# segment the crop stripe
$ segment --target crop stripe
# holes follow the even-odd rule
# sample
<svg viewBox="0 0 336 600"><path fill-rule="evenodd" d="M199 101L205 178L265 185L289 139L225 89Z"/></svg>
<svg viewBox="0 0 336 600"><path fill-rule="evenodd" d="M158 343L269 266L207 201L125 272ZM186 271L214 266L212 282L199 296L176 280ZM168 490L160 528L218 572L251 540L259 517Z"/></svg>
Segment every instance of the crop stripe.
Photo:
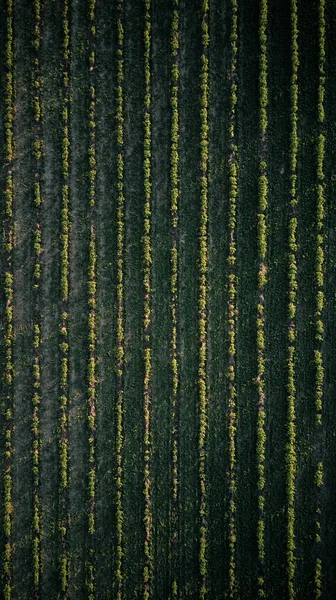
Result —
<svg viewBox="0 0 336 600"><path fill-rule="evenodd" d="M144 371L143 394L144 418L144 489L145 505L144 522L145 528L144 555L145 561L143 575L143 600L148 600L152 594L151 588L153 573L152 532L151 480L151 416L150 405L152 370L151 325L151 281L152 275L151 270L152 256L151 233L152 176L151 171L151 58L151 0L145 0L144 50L145 97L144 102L144 223L143 246L143 275L144 297L144 316L143 320L144 334Z"/></svg>
<svg viewBox="0 0 336 600"><path fill-rule="evenodd" d="M298 202L297 193L297 158L299 141L298 136L298 77L299 57L297 0L291 0L291 81L290 94L291 116L290 161L290 188L289 221L289 255L288 259L289 279L288 312L289 323L288 330L288 352L287 363L288 367L287 380L287 434L286 457L287 525L287 568L289 600L294 600L296 595L295 588L295 503L297 463L296 442L296 377L295 373L296 337L297 278L297 206Z"/></svg>
<svg viewBox="0 0 336 600"><path fill-rule="evenodd" d="M257 427L258 513L257 535L258 557L260 566L258 576L258 598L265 598L264 562L265 558L265 469L266 435L265 423L266 419L265 402L265 296L267 277L267 266L266 262L267 246L267 221L268 189L267 160L266 156L267 148L267 129L268 119L267 115L268 97L267 64L267 31L268 9L267 0L260 0L259 42L260 47L259 68L259 129L260 141L258 209L257 229L258 243L258 258L259 262L258 275L257 338L257 378L258 400Z"/></svg>
<svg viewBox="0 0 336 600"><path fill-rule="evenodd" d="M63 46L63 95L62 118L62 197L61 220L61 268L60 281L61 303L62 308L60 334L60 399L59 424L60 428L59 447L60 525L61 548L60 553L60 578L62 594L66 598L69 582L69 566L68 543L69 518L68 495L69 467L69 444L68 440L69 424L69 356L68 333L69 309L69 240L71 216L70 211L69 181L70 173L70 57L69 0L64 0L62 20Z"/></svg>
<svg viewBox="0 0 336 600"><path fill-rule="evenodd" d="M41 329L40 304L40 290L42 242L42 225L41 221L43 200L42 181L42 164L43 150L42 127L41 81L40 64L41 32L41 7L40 0L34 0L33 4L34 18L34 25L33 46L34 50L32 80L32 103L35 132L33 143L33 156L35 163L35 177L33 187L34 212L36 221L34 235L34 250L35 258L34 273L33 296L34 300L33 315L34 324L33 343L33 395L32 399L33 411L32 421L33 443L32 453L33 463L33 516L32 539L33 567L34 597L39 598L39 592L41 569L41 512L40 489L40 476L41 448L42 444L40 427L39 406L41 401L40 386L41 373L40 362Z"/></svg>
<svg viewBox="0 0 336 600"><path fill-rule="evenodd" d="M229 571L229 598L235 598L237 592L236 569L236 502L237 492L236 469L236 451L237 417L236 398L237 394L236 385L236 339L237 317L237 283L236 260L236 223L238 188L238 155L236 121L237 88L238 30L238 0L231 0L232 17L230 38L231 52L230 78L231 82L230 106L229 143L229 234L228 267L228 277L227 288L228 292L227 303L228 337L228 365L227 369L228 389L227 412L229 455L228 486L229 492L228 521Z"/></svg>
<svg viewBox="0 0 336 600"><path fill-rule="evenodd" d="M96 403L97 399L96 382L97 376L96 353L96 267L97 260L96 249L95 220L96 182L96 141L95 130L96 98L94 81L95 65L95 41L96 31L95 20L96 0L90 0L89 7L89 21L90 25L89 40L90 45L89 64L89 96L90 100L89 111L89 190L90 224L89 258L88 281L88 338L89 352L88 375L88 436L89 452L88 495L89 504L88 509L88 543L87 576L88 599L93 600L95 596L94 538L95 529L96 495Z"/></svg>
<svg viewBox="0 0 336 600"><path fill-rule="evenodd" d="M179 550L178 521L179 517L178 508L178 481L179 477L178 462L178 415L179 411L178 402L179 375L178 340L177 326L178 320L178 264L179 260L178 249L178 233L179 217L178 213L180 188L179 183L179 87L180 83L179 66L179 0L173 0L173 12L171 28L171 94L170 98L171 106L171 152L170 157L171 233L172 242L171 249L171 318L172 322L171 347L172 394L171 398L172 456L172 487L171 510L171 599L178 599L178 562Z"/></svg>
<svg viewBox="0 0 336 600"><path fill-rule="evenodd" d="M208 113L209 91L209 4L208 0L202 0L202 27L201 88L200 111L201 125L200 148L201 153L200 170L201 204L199 242L199 298L198 302L199 326L199 350L198 373L199 409L199 469L200 491L200 538L199 561L201 583L200 598L204 599L207 593L207 541L208 536L207 517L207 493L206 470L206 450L208 419L207 363L207 333L208 323L207 288L208 266L208 190L209 168L209 136Z"/></svg>
<svg viewBox="0 0 336 600"><path fill-rule="evenodd" d="M13 173L14 151L14 44L13 21L13 0L6 0L6 33L5 56L5 85L4 94L5 112L4 116L5 138L5 149L4 153L5 163L5 205L3 225L4 255L4 291L5 305L4 328L4 369L2 374L4 398L4 407L3 422L5 445L3 474L4 496L4 519L3 526L4 548L2 561L3 581L3 594L4 600L12 600L12 581L13 547L12 533L13 521L13 486L12 482L13 460L13 409L14 405L13 392L14 369L13 360L13 345L14 337L13 320L14 286L13 258L14 212L14 182Z"/></svg>
<svg viewBox="0 0 336 600"><path fill-rule="evenodd" d="M117 62L117 109L116 113L117 129L117 186L118 190L117 209L117 388L116 421L117 438L116 443L116 516L117 542L116 565L116 594L117 600L121 600L123 592L123 581L124 575L123 570L124 534L123 523L124 519L123 502L123 393L125 341L124 324L124 276L125 240L124 157L124 36L124 0L119 0L117 9L118 13L117 22L118 35Z"/></svg>
<svg viewBox="0 0 336 600"><path fill-rule="evenodd" d="M325 116L324 106L325 90L325 63L326 59L325 42L326 25L325 20L325 0L320 0L319 5L319 77L318 100L318 122L319 130L317 144L317 195L316 218L316 261L315 265L316 299L315 324L316 328L315 339L315 387L317 452L318 452L315 476L317 491L316 524L316 534L315 538L317 549L317 554L315 566L315 599L322 597L323 569L321 551L322 540L321 533L321 495L323 484L323 473L324 469L322 451L322 411L323 407L324 367L323 347L324 329L324 307L325 303L324 282L324 258L325 234L324 230L325 208L325 184L324 180L325 132L324 124Z"/></svg>

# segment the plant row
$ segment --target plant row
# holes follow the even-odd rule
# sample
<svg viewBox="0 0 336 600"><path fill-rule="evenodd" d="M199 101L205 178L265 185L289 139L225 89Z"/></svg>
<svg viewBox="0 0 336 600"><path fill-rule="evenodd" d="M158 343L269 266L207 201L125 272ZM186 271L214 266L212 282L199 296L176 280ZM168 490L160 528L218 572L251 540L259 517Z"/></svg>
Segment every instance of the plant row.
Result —
<svg viewBox="0 0 336 600"><path fill-rule="evenodd" d="M289 286L288 303L288 320L287 393L287 430L286 463L287 515L287 555L288 589L289 600L293 600L295 595L295 502L297 461L296 442L296 376L295 372L296 352L296 318L297 296L297 214L297 175L298 137L298 78L299 58L298 35L298 19L297 0L291 0L291 81L290 92L291 114L290 163L290 194L289 217L289 237L288 244L289 248L288 265Z"/></svg>
<svg viewBox="0 0 336 600"><path fill-rule="evenodd" d="M124 55L124 28L123 24L124 12L124 0L119 0L117 8L118 12L117 25L118 32L117 45L117 107L116 111L117 129L117 145L118 149L117 160L117 187L118 191L117 208L117 391L116 414L116 524L117 542L115 583L117 600L122 600L123 584L123 554L124 538L123 523L124 519L123 504L123 387L125 343L124 320L124 266L125 244L124 175Z"/></svg>
<svg viewBox="0 0 336 600"><path fill-rule="evenodd" d="M144 221L143 248L143 274L144 296L144 317L143 321L144 333L144 378L143 387L144 421L144 489L145 504L144 521L145 530L144 553L145 561L143 575L144 590L143 595L144 600L148 600L151 595L151 585L153 568L152 547L152 519L151 496L151 475L150 471L151 453L151 441L150 426L151 422L150 405L150 394L152 371L151 328L151 268L152 256L151 233L151 199L152 193L151 170L151 69L150 65L151 55L151 0L145 0L144 49L144 64L145 86L144 111Z"/></svg>
<svg viewBox="0 0 336 600"><path fill-rule="evenodd" d="M316 328L315 369L315 401L316 405L317 447L321 446L324 374L323 355L323 347L324 327L323 316L325 300L324 287L324 234L325 200L324 166L325 148L324 122L325 116L324 106L325 90L325 63L326 59L325 44L326 31L325 14L325 0L320 0L319 5L319 77L318 100L318 115L319 133L317 143L317 194L316 217L316 257L315 270L316 300L315 323ZM322 594L322 563L320 549L321 545L320 498L320 491L323 485L323 462L318 455L316 468L315 479L318 491L318 497L316 513L316 542L318 550L315 567L315 598L320 598Z"/></svg>
<svg viewBox="0 0 336 600"><path fill-rule="evenodd" d="M207 593L207 539L208 535L207 518L207 493L206 470L206 449L208 418L207 359L207 286L208 264L208 191L209 169L209 136L208 113L209 89L209 4L208 0L202 0L202 55L200 113L201 122L200 151L201 155L200 166L201 205L200 220L199 245L199 296L198 300L199 330L198 388L199 392L199 457L200 501L200 537L199 560L201 584L200 598L204 599Z"/></svg>
<svg viewBox="0 0 336 600"><path fill-rule="evenodd" d="M35 161L34 199L34 210L35 214L34 249L35 258L34 271L34 306L33 311L34 317L33 350L33 395L32 399L33 409L32 423L33 441L32 455L33 459L33 538L32 542L34 594L39 597L39 587L41 571L41 512L40 489L40 458L42 444L39 420L39 408L41 400L40 389L40 346L41 342L40 289L42 242L41 219L42 215L41 208L43 202L42 191L42 155L43 151L42 128L41 76L40 69L41 25L41 5L40 0L34 0L33 4L34 18L34 29L33 42L34 52L32 76L32 96L34 127L35 133L33 141L33 154Z"/></svg>
<svg viewBox="0 0 336 600"><path fill-rule="evenodd" d="M61 221L61 250L60 254L61 260L61 270L60 279L62 312L61 313L60 340L60 416L59 425L60 429L59 442L60 497L60 520L59 524L61 540L60 575L62 594L66 596L68 587L69 575L69 559L66 546L66 542L68 531L69 519L67 502L68 498L67 492L69 475L68 461L69 457L68 438L69 412L69 355L68 332L69 306L68 300L69 294L69 245L70 223L69 190L70 165L69 158L70 145L69 132L70 90L69 72L70 68L70 44L69 11L68 0L64 0L62 20L63 32L63 63L62 67L63 83L62 130L62 198Z"/></svg>
<svg viewBox="0 0 336 600"><path fill-rule="evenodd" d="M257 380L258 398L257 433L258 512L257 537L258 556L260 567L258 577L258 598L265 598L264 562L265 556L265 462L266 435L265 424L266 419L265 400L265 296L267 277L266 255L267 251L267 226L268 188L267 163L266 159L267 143L266 138L267 134L268 78L267 55L267 42L268 8L267 0L260 0L259 42L260 49L259 64L259 124L260 148L258 194L258 216L257 227L259 268L258 269L258 292L257 321Z"/></svg>
<svg viewBox="0 0 336 600"><path fill-rule="evenodd" d="M230 37L231 43L231 64L230 69L231 91L230 97L229 154L229 215L228 219L229 229L228 274L227 291L228 289L227 308L228 336L228 366L227 370L228 390L228 426L229 474L228 487L229 491L228 524L229 568L229 598L235 598L237 589L236 578L236 499L237 493L236 470L236 434L237 430L236 387L236 337L237 315L237 283L236 260L236 237L237 233L236 224L238 189L238 157L236 116L237 94L237 70L238 48L238 0L232 0L231 5L232 14L231 33Z"/></svg>
<svg viewBox="0 0 336 600"><path fill-rule="evenodd" d="M96 99L94 81L95 57L95 37L96 33L95 20L96 0L89 0L89 21L90 25L89 42L89 80L90 84L89 91L90 102L89 107L89 183L90 229L89 252L88 281L88 346L89 350L88 373L88 430L89 460L88 487L88 534L87 587L89 600L93 600L95 596L95 579L93 538L95 530L96 462L95 452L96 448L96 400L97 392L96 388L97 372L96 347L96 266L97 260L96 247L95 224L96 178L96 136L95 131Z"/></svg>
<svg viewBox="0 0 336 600"><path fill-rule="evenodd" d="M13 320L14 278L13 269L13 231L14 225L13 214L14 192L13 167L14 153L14 47L13 22L13 0L7 0L6 5L5 77L4 91L5 109L4 115L5 143L4 155L5 165L5 207L3 221L4 259L4 278L3 285L5 304L3 335L4 345L4 364L2 373L3 413L3 423L5 446L3 460L4 513L3 518L3 542L4 546L2 555L3 591L4 600L10 600L12 596L12 580L13 546L12 537L13 515L13 485L12 481L13 461L13 386L14 373L13 356L13 343L14 339Z"/></svg>
<svg viewBox="0 0 336 600"><path fill-rule="evenodd" d="M171 107L171 138L170 171L171 215L171 223L172 241L170 263L171 261L171 318L172 322L171 343L171 356L172 390L171 404L172 412L171 416L172 430L172 490L171 513L171 549L172 571L171 598L176 600L178 596L178 476L178 397L179 375L177 321L178 299L178 211L180 189L179 184L179 85L180 81L179 66L179 0L174 0L171 30L171 43L170 47L171 55L171 93L170 97Z"/></svg>

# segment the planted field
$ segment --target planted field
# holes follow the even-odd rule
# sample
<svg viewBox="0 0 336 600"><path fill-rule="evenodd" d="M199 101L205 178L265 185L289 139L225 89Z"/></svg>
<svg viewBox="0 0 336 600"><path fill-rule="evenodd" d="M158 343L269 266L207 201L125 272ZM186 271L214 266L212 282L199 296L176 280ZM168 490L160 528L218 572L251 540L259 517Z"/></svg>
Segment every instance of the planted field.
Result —
<svg viewBox="0 0 336 600"><path fill-rule="evenodd" d="M0 600L95 600L225 600L333 600L336 596L336 326L336 174L336 4L331 0L161 0L33 0L2 0L0 26L1 193L0 296Z"/></svg>

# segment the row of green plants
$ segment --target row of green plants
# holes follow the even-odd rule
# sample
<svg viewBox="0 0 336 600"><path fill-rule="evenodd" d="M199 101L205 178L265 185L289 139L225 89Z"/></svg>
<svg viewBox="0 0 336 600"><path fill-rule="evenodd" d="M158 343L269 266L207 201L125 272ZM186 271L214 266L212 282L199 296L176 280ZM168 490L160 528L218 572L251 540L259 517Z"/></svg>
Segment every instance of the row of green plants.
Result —
<svg viewBox="0 0 336 600"><path fill-rule="evenodd" d="M97 260L95 226L96 178L96 135L95 131L96 123L96 97L94 81L95 57L95 41L96 31L95 20L96 0L89 0L89 21L90 25L89 42L89 96L90 100L89 107L89 147L88 151L89 165L89 181L90 231L88 277L88 347L89 351L88 370L88 434L89 456L88 489L88 543L87 566L87 588L89 600L94 600L95 594L94 540L95 526L96 498L96 400L97 392L96 388L97 378L96 337L96 266Z"/></svg>
<svg viewBox="0 0 336 600"><path fill-rule="evenodd" d="M291 0L291 80L290 93L291 115L290 160L290 193L289 216L289 234L288 245L289 249L288 262L289 289L288 298L288 325L287 386L287 429L286 462L287 517L287 555L288 589L289 600L295 600L295 579L296 567L295 544L295 503L297 462L296 439L296 375L295 371L296 355L296 319L297 297L297 205L298 201L297 194L297 161L299 140L298 139L298 71L299 67L298 24L298 17L297 0Z"/></svg>
<svg viewBox="0 0 336 600"><path fill-rule="evenodd" d="M42 187L42 160L43 152L42 129L41 77L40 68L41 26L41 5L40 0L34 0L33 4L34 22L33 47L34 51L32 77L32 98L33 116L35 133L33 143L33 155L35 160L34 203L35 220L34 247L35 258L34 271L34 300L33 367L33 394L32 401L33 409L32 422L33 444L32 450L33 468L33 522L32 535L33 571L34 593L38 598L41 570L41 526L40 473L41 448L42 444L40 426L39 408L41 400L40 391L40 381L41 377L40 366L41 325L40 306L40 287L42 242L41 219L42 215L41 208L43 202Z"/></svg>
<svg viewBox="0 0 336 600"><path fill-rule="evenodd" d="M207 593L207 540L208 536L207 515L206 451L208 415L207 364L207 287L208 265L208 193L209 171L209 134L208 113L209 91L209 4L208 0L202 0L202 36L200 116L201 120L200 151L201 155L200 166L201 207L200 212L199 247L199 296L198 300L199 330L198 388L199 396L199 463L200 495L200 536L199 561L201 585L199 598L204 599Z"/></svg>
<svg viewBox="0 0 336 600"><path fill-rule="evenodd" d="M325 91L325 70L326 54L325 43L326 33L325 10L325 0L319 0L319 77L318 100L318 124L319 128L317 144L317 193L316 216L316 261L315 266L316 300L315 321L316 331L315 336L316 340L315 357L315 394L317 438L317 447L321 446L322 428L322 420L324 373L323 348L324 326L323 317L325 301L324 282L324 230L325 208L325 177L324 173L325 141L324 125L325 115L324 105ZM316 542L318 549L315 567L315 596L318 600L322 595L322 562L320 549L322 541L321 537L320 504L320 494L323 484L323 463L318 455L315 476L317 488L316 527Z"/></svg>
<svg viewBox="0 0 336 600"><path fill-rule="evenodd" d="M59 448L60 496L60 510L59 525L61 541L60 572L61 589L65 598L67 594L69 578L69 559L67 549L67 538L69 525L68 504L68 493L69 467L68 463L69 457L68 431L69 423L69 355L68 332L69 308L69 246L70 224L69 186L70 168L70 160L69 156L70 148L69 128L70 124L69 116L70 106L70 43L69 10L68 0L64 0L62 19L63 47L63 56L62 73L63 79L62 134L62 196L60 250L61 270L60 281L62 306L60 332L60 389Z"/></svg>
<svg viewBox="0 0 336 600"><path fill-rule="evenodd" d="M116 527L117 539L116 562L115 580L117 600L121 600L123 591L123 569L124 535L123 524L124 520L123 503L123 389L125 342L124 317L124 266L125 244L124 173L124 28L123 24L124 16L124 0L119 0L117 8L118 13L117 22L117 107L116 111L117 129L117 145L118 149L117 160L117 187L118 191L117 208L117 392L116 415Z"/></svg>
<svg viewBox="0 0 336 600"><path fill-rule="evenodd" d="M4 338L4 366L2 374L3 387L2 389L3 423L5 446L3 460L3 485L4 493L3 538L2 569L3 595L4 600L11 600L12 594L13 543L12 538L13 514L13 484L12 480L13 462L13 382L14 376L13 353L14 332L13 327L13 309L14 287L13 260L13 244L14 226L13 213L14 191L13 165L14 155L14 47L13 24L13 0L7 0L6 7L5 77L4 91L5 107L4 116L5 142L4 156L5 166L5 206L3 222L4 262L4 276L3 287L5 304L4 325L3 334Z"/></svg>
<svg viewBox="0 0 336 600"><path fill-rule="evenodd" d="M259 265L258 270L258 289L257 322L257 385L258 395L257 436L258 510L257 538L258 556L260 566L257 581L259 599L265 597L264 562L265 558L265 464L266 433L265 424L266 419L265 402L265 300L267 277L267 266L266 262L267 246L267 216L268 200L267 151L267 132L268 118L267 114L268 98L267 34L268 20L268 0L260 0L259 40L260 53L259 60L259 124L260 146L258 193L258 218L257 222L258 256Z"/></svg>
<svg viewBox="0 0 336 600"><path fill-rule="evenodd" d="M171 30L171 42L170 46L171 56L171 94L170 98L171 108L171 127L170 178L171 212L171 222L172 242L170 259L171 265L171 285L170 289L171 299L171 319L172 323L171 342L171 356L172 390L171 404L172 412L171 416L172 438L172 489L171 512L171 550L172 572L171 595L172 600L177 599L178 595L178 491L178 404L179 375L177 321L178 301L178 211L180 190L179 185L179 86L180 82L179 65L179 0L174 0Z"/></svg>
<svg viewBox="0 0 336 600"><path fill-rule="evenodd" d="M143 275L144 297L144 315L143 319L144 337L144 374L143 391L144 413L144 493L145 503L144 522L145 530L144 553L145 561L143 573L143 581L144 585L143 594L144 600L149 600L151 593L151 586L153 571L152 536L151 480L151 434L150 429L151 425L150 402L152 371L151 328L151 269L152 255L151 232L151 209L152 193L151 170L151 0L145 0L144 31L144 65L145 87L144 110L144 221L143 248Z"/></svg>
<svg viewBox="0 0 336 600"><path fill-rule="evenodd" d="M230 77L231 83L230 106L229 143L229 214L228 218L229 232L227 300L228 344L228 365L227 369L228 393L227 405L228 409L227 417L228 423L228 452L229 456L228 483L229 494L228 517L229 576L229 598L235 598L237 589L236 576L236 500L237 492L236 469L236 451L237 416L236 399L237 395L236 384L236 337L237 315L237 283L236 260L236 240L237 230L236 226L238 187L238 154L236 116L237 96L237 71L238 49L238 0L231 0L232 17L230 38L231 42L231 54Z"/></svg>

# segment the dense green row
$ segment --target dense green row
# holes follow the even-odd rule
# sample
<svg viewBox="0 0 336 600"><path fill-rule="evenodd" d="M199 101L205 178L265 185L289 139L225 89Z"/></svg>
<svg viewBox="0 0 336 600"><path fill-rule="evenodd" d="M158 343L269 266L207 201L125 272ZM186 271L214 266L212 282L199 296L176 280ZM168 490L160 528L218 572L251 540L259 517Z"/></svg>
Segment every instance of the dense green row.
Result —
<svg viewBox="0 0 336 600"><path fill-rule="evenodd" d="M289 277L288 314L289 319L288 334L288 355L287 359L288 369L287 389L288 393L287 431L288 433L286 450L287 510L287 555L288 587L289 599L293 600L295 595L295 502L297 461L296 446L296 378L295 373L297 286L297 175L298 135L298 73L299 61L297 0L291 0L291 89L290 93L291 105L290 171L290 192L289 243L288 271Z"/></svg>
<svg viewBox="0 0 336 600"><path fill-rule="evenodd" d="M258 275L257 338L257 377L258 399L257 430L257 458L258 484L258 514L257 536L258 556L261 567L258 576L258 598L265 598L265 578L264 571L265 549L265 466L266 436L265 423L266 419L265 402L265 300L267 264L266 260L267 248L267 224L268 190L267 160L266 156L267 148L267 132L268 118L267 114L268 100L267 44L268 6L267 0L261 0L260 5L259 40L260 49L259 66L259 126L260 142L259 175L258 232L258 256L259 260Z"/></svg>
<svg viewBox="0 0 336 600"><path fill-rule="evenodd" d="M35 597L39 597L39 587L41 571L41 517L40 484L41 439L39 409L41 400L40 389L41 380L40 365L40 348L41 338L40 334L41 326L40 296L41 258L42 248L41 207L43 203L42 182L42 161L43 151L42 128L41 124L42 116L41 91L40 62L41 32L41 9L40 0L34 0L33 4L34 16L34 28L33 45L34 51L32 77L32 94L33 116L35 131L32 154L35 160L35 176L33 197L35 218L34 247L35 254L33 294L34 302L33 318L34 322L33 345L33 396L32 400L33 406L32 426L33 438L32 454L33 458L33 525L32 529L33 559L33 576Z"/></svg>
<svg viewBox="0 0 336 600"><path fill-rule="evenodd" d="M208 419L207 361L207 341L208 319L207 313L208 309L207 303L208 253L208 203L209 157L209 136L208 113L209 91L209 23L209 0L202 0L202 47L201 96L201 166L201 199L199 245L199 297L198 301L199 321L199 354L198 375L199 409L200 420L199 429L199 472L201 497L200 502L200 545L199 556L201 583L200 594L201 600L205 598L207 591L207 577L208 573L207 556L208 533L207 520L206 450Z"/></svg>
<svg viewBox="0 0 336 600"><path fill-rule="evenodd" d="M4 92L5 104L4 123L5 135L5 206L3 224L4 262L4 279L3 284L5 305L4 326L4 368L2 376L3 388L1 403L5 444L3 467L3 483L4 511L3 534L4 546L2 552L2 580L3 596L5 600L10 600L12 596L12 586L13 542L12 537L13 515L13 485L12 481L13 463L13 379L14 375L13 354L13 343L14 337L13 320L14 279L13 266L14 228L13 213L14 187L13 175L14 143L13 129L14 123L14 64L13 15L13 0L7 0L6 7L6 34L5 57L5 88Z"/></svg>
<svg viewBox="0 0 336 600"><path fill-rule="evenodd" d="M171 411L172 467L171 530L171 599L178 599L178 558L179 554L178 523L178 482L179 478L178 463L178 404L179 370L177 320L178 302L178 265L179 261L178 244L178 228L179 222L178 211L180 190L179 185L179 86L180 82L179 65L179 0L173 0L173 12L171 28L171 90L171 132L170 179L172 240L171 244L171 280L170 284L171 302L171 319L172 323L171 342L171 364L172 378Z"/></svg>
<svg viewBox="0 0 336 600"><path fill-rule="evenodd" d="M68 440L69 420L69 356L68 333L69 309L69 258L70 210L69 186L70 166L69 158L70 148L69 130L70 122L70 45L69 12L68 0L64 0L62 17L63 49L63 64L62 133L62 194L60 250L61 265L60 288L62 305L60 335L60 417L59 424L60 428L59 441L60 508L59 525L61 541L60 576L62 592L66 598L69 579L69 559L67 547L67 543L69 524L68 495L69 473L69 444Z"/></svg>
<svg viewBox="0 0 336 600"><path fill-rule="evenodd" d="M117 539L115 583L117 600L121 600L123 596L123 581L124 577L123 570L124 534L123 524L124 520L123 501L123 393L125 342L124 307L124 266L125 244L124 173L124 46L124 28L123 24L124 12L124 0L118 0L118 15L117 26L118 30L117 67L117 108L116 112L118 153L117 158L117 185L118 189L117 210L117 391L116 414L116 521Z"/></svg>
<svg viewBox="0 0 336 600"><path fill-rule="evenodd" d="M94 535L95 531L96 509L96 412L97 389L96 385L97 381L96 332L96 268L97 262L96 245L95 222L96 182L96 136L95 129L96 125L95 118L96 112L95 73L95 39L96 33L95 18L96 0L90 0L89 7L89 21L90 25L89 40L90 44L89 63L89 101L89 195L90 217L89 263L88 272L88 347L89 351L88 374L88 428L89 462L88 485L88 546L87 569L87 588L89 600L93 600L95 596Z"/></svg>
<svg viewBox="0 0 336 600"><path fill-rule="evenodd" d="M143 388L144 410L144 483L145 511L144 517L145 531L144 550L145 562L143 574L144 584L143 596L144 600L149 600L151 593L151 587L153 572L152 529L151 482L150 466L151 462L151 417L150 406L152 370L151 325L152 318L151 311L151 269L152 257L151 224L152 186L151 177L151 65L151 0L145 0L144 57L145 91L144 108L144 224L143 249L144 318L143 322L144 332L144 377Z"/></svg>
<svg viewBox="0 0 336 600"><path fill-rule="evenodd" d="M238 157L236 113L237 99L237 86L238 30L238 0L232 0L231 47L231 65L230 69L231 83L229 141L230 146L229 167L229 220L228 283L227 287L228 291L227 310L228 318L228 368L227 372L228 382L228 432L229 454L229 477L228 486L229 490L228 533L229 557L229 598L235 598L237 591L236 566L236 511L237 489L236 461L237 449L237 413L236 398L237 394L236 385L236 350L237 304L237 277L236 254L237 220L238 176Z"/></svg>
<svg viewBox="0 0 336 600"><path fill-rule="evenodd" d="M323 351L325 294L324 289L324 234L325 200L324 164L325 160L325 135L324 128L325 112L324 108L325 92L325 64L326 60L325 41L326 32L325 13L325 0L319 0L319 64L318 117L319 129L317 143L317 191L316 214L316 259L315 268L316 302L315 318L316 328L315 367L316 371L315 380L316 424L316 436L317 448L322 444L322 418L323 398L324 376L325 372ZM323 575L321 553L321 509L320 502L323 483L323 463L321 453L317 458L315 478L317 489L316 524L316 536L317 554L315 568L315 595L318 600L322 594L322 581Z"/></svg>

